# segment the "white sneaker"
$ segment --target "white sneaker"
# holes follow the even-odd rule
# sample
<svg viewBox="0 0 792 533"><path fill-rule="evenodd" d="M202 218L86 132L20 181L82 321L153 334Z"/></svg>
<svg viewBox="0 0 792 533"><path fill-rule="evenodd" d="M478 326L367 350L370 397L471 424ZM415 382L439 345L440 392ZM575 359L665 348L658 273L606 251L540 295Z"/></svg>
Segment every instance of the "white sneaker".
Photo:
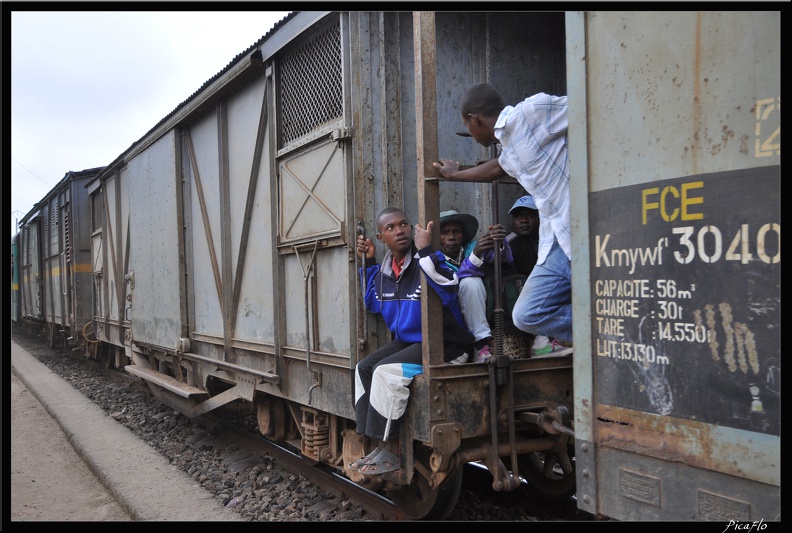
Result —
<svg viewBox="0 0 792 533"><path fill-rule="evenodd" d="M537 336L531 351L531 356L538 357L549 355L554 355L555 353L572 347L572 342L566 342L555 339L550 339L546 336ZM539 340L539 345L537 346L536 340Z"/></svg>
<svg viewBox="0 0 792 533"><path fill-rule="evenodd" d="M467 362L469 358L469 354L465 353L463 353L463 354L456 358L449 361L450 364L457 365L463 364Z"/></svg>
<svg viewBox="0 0 792 533"><path fill-rule="evenodd" d="M537 353L541 353L546 350L546 348L550 342L549 336L539 334L535 336L533 344L531 350L531 355L536 355Z"/></svg>

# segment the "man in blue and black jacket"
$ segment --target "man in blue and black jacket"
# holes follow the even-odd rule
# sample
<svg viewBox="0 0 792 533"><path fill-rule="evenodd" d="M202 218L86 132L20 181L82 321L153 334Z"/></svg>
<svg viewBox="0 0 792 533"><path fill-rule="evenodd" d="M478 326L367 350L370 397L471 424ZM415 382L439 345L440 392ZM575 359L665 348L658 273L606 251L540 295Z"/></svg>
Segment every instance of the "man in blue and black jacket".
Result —
<svg viewBox="0 0 792 533"><path fill-rule="evenodd" d="M431 248L432 220L424 230L419 224L413 229L404 211L388 206L377 217L377 239L388 247L381 265L374 261L375 248L372 240L358 236L357 252L366 262L360 270L361 280L365 282L364 301L368 311L381 314L394 339L357 363L355 374L355 388L356 432L381 442L370 454L351 463L349 469L367 475L378 475L399 469L398 446L399 422L406 409L410 384L414 376L422 373L421 270L442 301L445 361L452 364L464 364L472 352L473 337L466 327L458 301L458 279L455 272L447 266L445 254Z"/></svg>

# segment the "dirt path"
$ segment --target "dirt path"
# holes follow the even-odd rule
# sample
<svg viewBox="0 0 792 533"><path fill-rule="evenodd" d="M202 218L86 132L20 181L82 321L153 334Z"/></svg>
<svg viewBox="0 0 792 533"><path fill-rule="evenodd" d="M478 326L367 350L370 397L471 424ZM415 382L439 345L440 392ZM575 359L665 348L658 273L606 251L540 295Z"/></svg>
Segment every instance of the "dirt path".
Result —
<svg viewBox="0 0 792 533"><path fill-rule="evenodd" d="M66 439L61 429L35 397L12 372L10 383L11 419L11 488L11 521L131 521L130 517L120 506L112 495L94 476Z"/></svg>

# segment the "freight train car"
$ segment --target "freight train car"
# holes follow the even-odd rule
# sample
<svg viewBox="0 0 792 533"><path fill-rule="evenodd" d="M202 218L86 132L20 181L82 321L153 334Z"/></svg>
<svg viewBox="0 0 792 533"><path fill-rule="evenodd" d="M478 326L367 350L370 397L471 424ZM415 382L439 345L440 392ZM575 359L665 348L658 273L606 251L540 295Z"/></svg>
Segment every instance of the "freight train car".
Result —
<svg viewBox="0 0 792 533"><path fill-rule="evenodd" d="M535 14L517 25L510 14L451 13L439 16L373 12L298 13L286 18L102 171L88 186L94 207L93 247L98 289L97 338L124 348L125 370L147 381L162 400L193 416L233 403L255 408L262 434L292 446L310 460L328 464L358 481L381 486L411 517L440 517L451 511L461 487L461 464L479 460L493 472L493 485L507 491L520 485L517 460L509 469L503 464L517 458L542 477L544 466L522 459L541 454L567 469L551 476L561 492L573 492L575 474L571 465L572 355L537 360L522 358L496 371L484 364L443 365L442 338L428 323L424 374L414 381L402 442L403 469L374 479L346 469L349 463L367 453L371 444L354 431L354 367L360 359L391 339L382 322L363 310L354 246L358 225L373 235L376 216L385 206L400 206L415 222L436 218L440 209L455 208L487 221L502 215L523 191L513 183L505 185L501 205L493 204L490 185L450 186L443 192L427 171L437 154L437 140L444 131L442 149L462 153L470 161L486 156L469 140L453 135L459 124L456 103L468 84L492 73L511 99L540 87L564 93L564 13ZM525 69L491 51L513 45L533 68ZM427 51L416 55L415 45L437 45L437 63ZM439 301L427 299L427 316L438 313ZM459 39L476 33L490 35L485 39ZM542 58L529 55L542 47ZM434 86L444 87L441 100Z"/></svg>
<svg viewBox="0 0 792 533"><path fill-rule="evenodd" d="M780 14L776 12L590 13L567 15L567 33L573 223L576 258L573 264L575 343L575 422L578 507L623 520L709 520L745 523L780 519L780 75Z"/></svg>
<svg viewBox="0 0 792 533"><path fill-rule="evenodd" d="M143 380L157 397L190 416L228 407L254 414L263 435L376 490L383 491L412 518L444 518L454 507L461 487L462 465L475 462L489 469L494 490L512 491L524 480L551 497L576 495L579 509L616 520L711 520L734 524L780 518L780 13L758 12L294 12L238 56L89 182L93 321L90 339L111 362ZM490 80L511 104L539 91L569 95L574 348L551 357L531 358L520 348L506 354L499 338L491 364L444 365L438 297L425 291L423 373L414 379L400 439L400 470L369 478L347 468L373 445L354 431L354 364L390 339L383 322L363 309L355 235L375 232L375 216L386 206L400 207L415 222L437 221L440 210L453 209L475 215L483 226L507 219L507 209L525 190L508 176L492 184L445 182L431 164L442 156L473 166L498 154L454 133L462 126L457 104L468 85ZM21 271L29 281L38 279L27 261Z"/></svg>
<svg viewBox="0 0 792 533"><path fill-rule="evenodd" d="M18 232L14 239L14 257L17 262L14 274L18 279L17 301L18 309L12 316L32 327L43 327L47 330L50 346L84 345L93 319L92 282L90 263L90 212L85 184L97 175L103 166L79 171L69 171L53 189L28 213L19 220Z"/></svg>
<svg viewBox="0 0 792 533"><path fill-rule="evenodd" d="M19 232L12 236L11 243L10 281L11 287L11 310L10 308L11 321L10 325L13 329L18 323L20 318L19 293L19 260L18 256L19 242Z"/></svg>

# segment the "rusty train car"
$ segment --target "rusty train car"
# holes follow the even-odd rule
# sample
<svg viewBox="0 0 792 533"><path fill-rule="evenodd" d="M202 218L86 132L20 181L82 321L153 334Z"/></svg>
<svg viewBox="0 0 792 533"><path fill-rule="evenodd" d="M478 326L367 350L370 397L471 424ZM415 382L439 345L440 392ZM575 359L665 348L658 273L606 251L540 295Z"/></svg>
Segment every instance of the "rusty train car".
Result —
<svg viewBox="0 0 792 533"><path fill-rule="evenodd" d="M463 465L476 462L489 470L495 490L511 491L525 481L551 497L576 496L580 510L618 520L709 520L739 523L780 518L780 12L354 12L292 12L86 183L90 242L91 336L77 339L92 354L142 379L159 399L192 417L220 408L254 413L261 434L388 496L412 519L443 519L453 509L461 489ZM425 318L424 373L414 379L401 436L401 469L371 478L346 468L372 445L354 431L354 364L390 338L382 322L363 309L354 242L359 228L374 233L376 216L385 206L400 206L414 222L434 221L445 208L474 214L483 226L507 219L508 208L525 190L508 176L489 184L440 181L431 162L446 156L472 166L498 154L454 133L462 126L457 104L467 86L490 80L511 104L539 91L569 96L573 258L574 353L532 359L520 348L492 364L444 365L442 331ZM438 313L440 301L429 291L423 295L424 317ZM40 278L23 265L23 286Z"/></svg>
<svg viewBox="0 0 792 533"><path fill-rule="evenodd" d="M98 175L104 166L78 171L68 171L55 187L18 221L18 231L12 240L11 293L12 306L11 313L13 323L32 323L44 326L51 347L62 347L68 344L84 344L83 339L90 337L93 318L93 279L90 266L90 214L89 197L85 184Z"/></svg>

